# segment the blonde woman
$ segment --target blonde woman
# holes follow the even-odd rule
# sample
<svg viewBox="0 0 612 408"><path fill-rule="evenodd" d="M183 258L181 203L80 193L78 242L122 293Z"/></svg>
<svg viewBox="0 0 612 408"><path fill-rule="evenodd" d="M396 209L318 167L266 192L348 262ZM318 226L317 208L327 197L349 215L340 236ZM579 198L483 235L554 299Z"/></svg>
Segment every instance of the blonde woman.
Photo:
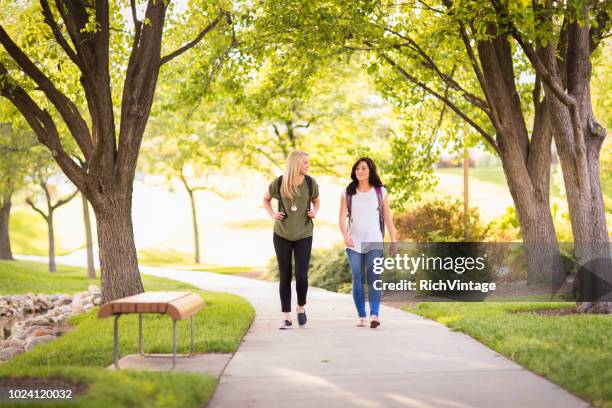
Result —
<svg viewBox="0 0 612 408"><path fill-rule="evenodd" d="M308 280L307 276L312 244L313 226L313 221L319 209L320 205L318 186L314 179L308 175L309 163L307 153L300 151L292 151L287 158L284 174L273 181L264 196L263 205L270 217L275 220L273 231L273 241L277 259L280 279L279 288L283 320L279 329L289 329L293 327L290 315L291 305L292 255L295 256L295 273L297 297L298 298L297 317L300 326L305 326L307 319L304 309L308 287ZM278 211L274 211L271 204L272 197L278 200Z"/></svg>

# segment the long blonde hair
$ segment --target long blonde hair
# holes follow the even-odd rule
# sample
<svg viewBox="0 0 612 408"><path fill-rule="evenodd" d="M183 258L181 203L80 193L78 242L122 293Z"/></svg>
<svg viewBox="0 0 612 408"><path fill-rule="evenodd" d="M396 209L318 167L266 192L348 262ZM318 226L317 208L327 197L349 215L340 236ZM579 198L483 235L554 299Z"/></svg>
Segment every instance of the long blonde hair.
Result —
<svg viewBox="0 0 612 408"><path fill-rule="evenodd" d="M283 176L281 188L281 195L291 199L299 195L298 180L300 176L300 170L305 160L309 156L305 151L294 150L288 155Z"/></svg>

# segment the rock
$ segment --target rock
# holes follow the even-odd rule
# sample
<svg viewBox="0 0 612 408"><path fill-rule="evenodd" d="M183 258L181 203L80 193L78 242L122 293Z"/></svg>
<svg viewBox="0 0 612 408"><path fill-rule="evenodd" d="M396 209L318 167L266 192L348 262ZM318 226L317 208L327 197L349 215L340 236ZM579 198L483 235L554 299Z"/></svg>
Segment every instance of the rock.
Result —
<svg viewBox="0 0 612 408"><path fill-rule="evenodd" d="M47 328L40 328L31 332L30 335L32 337L37 337L50 335L54 335L53 331L51 329Z"/></svg>
<svg viewBox="0 0 612 408"><path fill-rule="evenodd" d="M88 286L88 292L93 295L97 294L100 295L101 295L101 291L96 285L92 284Z"/></svg>
<svg viewBox="0 0 612 408"><path fill-rule="evenodd" d="M26 351L28 351L40 344L42 344L53 340L57 337L51 335L47 335L45 336L35 337L28 340L26 343L25 347Z"/></svg>
<svg viewBox="0 0 612 408"><path fill-rule="evenodd" d="M36 330L46 328L45 326L30 326L26 328L25 328L23 332L26 333L27 336L29 336Z"/></svg>
<svg viewBox="0 0 612 408"><path fill-rule="evenodd" d="M82 304L80 303L73 303L72 308L72 314L80 314L85 312L86 311Z"/></svg>
<svg viewBox="0 0 612 408"><path fill-rule="evenodd" d="M56 324L64 320L64 316L62 315L54 317L53 316L53 320L55 324Z"/></svg>
<svg viewBox="0 0 612 408"><path fill-rule="evenodd" d="M61 305L69 305L71 302L72 304L72 297L71 297L67 295L61 295L60 299L59 300Z"/></svg>
<svg viewBox="0 0 612 408"><path fill-rule="evenodd" d="M47 326L50 324L50 320L48 318L44 317L40 317L34 318L25 322L25 326L27 327L34 326Z"/></svg>
<svg viewBox="0 0 612 408"><path fill-rule="evenodd" d="M8 347L0 351L0 361L5 361L22 352L23 350L12 347Z"/></svg>
<svg viewBox="0 0 612 408"><path fill-rule="evenodd" d="M18 340L25 340L27 337L27 333L24 331L18 331L20 332L15 332L10 338L9 336L9 340L17 339Z"/></svg>
<svg viewBox="0 0 612 408"><path fill-rule="evenodd" d="M18 349L24 349L25 347L25 340L15 338L8 341L8 346L11 347Z"/></svg>

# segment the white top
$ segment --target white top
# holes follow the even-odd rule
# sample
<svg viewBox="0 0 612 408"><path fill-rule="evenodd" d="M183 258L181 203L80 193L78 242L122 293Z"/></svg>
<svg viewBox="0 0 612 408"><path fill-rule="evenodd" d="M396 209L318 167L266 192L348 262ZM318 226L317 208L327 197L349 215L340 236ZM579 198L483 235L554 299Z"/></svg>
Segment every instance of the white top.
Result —
<svg viewBox="0 0 612 408"><path fill-rule="evenodd" d="M380 228L379 219L378 201L374 186L367 192L360 192L358 189L356 193L352 198L351 209L351 220L349 234L354 245L351 249L360 253L366 253L373 249L383 249L382 243L384 239ZM387 196L387 190L382 186L382 197L383 201ZM362 245L362 243L381 243L378 245ZM346 191L344 190L341 195L346 198Z"/></svg>

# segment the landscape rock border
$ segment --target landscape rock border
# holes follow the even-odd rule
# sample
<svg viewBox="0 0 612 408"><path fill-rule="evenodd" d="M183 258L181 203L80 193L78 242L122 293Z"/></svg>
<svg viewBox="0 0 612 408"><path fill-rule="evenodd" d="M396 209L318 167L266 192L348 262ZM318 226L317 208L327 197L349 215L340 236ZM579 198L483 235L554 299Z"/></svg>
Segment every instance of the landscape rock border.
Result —
<svg viewBox="0 0 612 408"><path fill-rule="evenodd" d="M101 304L101 292L98 286L91 284L86 292L79 292L72 296L67 294L33 294L0 296L0 322L10 322L17 320L12 326L11 333L7 339L0 342L0 363L5 361L19 354L30 350L38 345L54 340L67 331L67 326L64 321L67 317L83 313Z"/></svg>

